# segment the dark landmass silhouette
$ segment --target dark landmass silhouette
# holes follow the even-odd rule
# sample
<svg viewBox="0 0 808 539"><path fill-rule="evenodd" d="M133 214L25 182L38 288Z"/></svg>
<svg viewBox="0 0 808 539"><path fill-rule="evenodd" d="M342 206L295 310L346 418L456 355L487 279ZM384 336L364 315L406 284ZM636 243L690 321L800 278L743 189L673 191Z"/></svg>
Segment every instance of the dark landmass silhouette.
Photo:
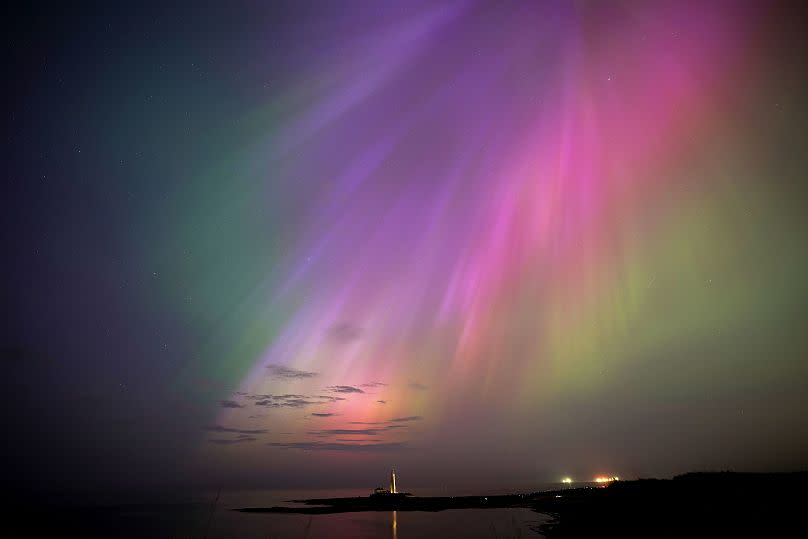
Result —
<svg viewBox="0 0 808 539"><path fill-rule="evenodd" d="M628 481L616 481L605 486L576 488L521 494L490 496L426 497L406 495L296 500L302 507L241 508L237 511L256 513L285 513L318 514L364 511L441 511L450 509L529 508L555 517L550 523L541 526L536 530L549 537L590 537L598 535L629 537L729 536L734 537L768 536L779 535L802 527L801 510L808 479L808 472L782 473L759 473L712 472L708 473L690 473L669 479L643 479Z"/></svg>
<svg viewBox="0 0 808 539"><path fill-rule="evenodd" d="M259 513L284 513L321 514L366 511L441 511L449 509L528 507L533 494L521 494L490 496L424 497L419 497L408 494L391 494L393 495L360 497L295 500L289 502L303 504L308 507L297 507L241 508L236 511Z"/></svg>
<svg viewBox="0 0 808 539"><path fill-rule="evenodd" d="M667 480L650 479L614 482L605 488L579 489L538 497L533 504L534 510L556 516L555 521L543 526L539 530L549 538L609 536L630 537L770 537L791 536L804 525L801 512L808 478L808 472L763 474L721 472L717 473L690 473Z"/></svg>

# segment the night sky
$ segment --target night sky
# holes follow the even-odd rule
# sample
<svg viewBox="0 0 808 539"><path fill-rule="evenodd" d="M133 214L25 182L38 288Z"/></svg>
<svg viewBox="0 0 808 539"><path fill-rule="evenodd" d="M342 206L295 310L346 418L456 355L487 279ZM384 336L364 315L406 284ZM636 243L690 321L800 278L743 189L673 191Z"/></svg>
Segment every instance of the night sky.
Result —
<svg viewBox="0 0 808 539"><path fill-rule="evenodd" d="M691 470L783 471L808 468L808 56L799 9L771 2L573 2L537 2L263 2L143 6L113 3L15 6L4 16L5 166L2 200L2 274L3 456L5 477L34 488L136 488L176 485L282 488L376 486L395 465L404 486L509 486L609 475L657 478Z"/></svg>

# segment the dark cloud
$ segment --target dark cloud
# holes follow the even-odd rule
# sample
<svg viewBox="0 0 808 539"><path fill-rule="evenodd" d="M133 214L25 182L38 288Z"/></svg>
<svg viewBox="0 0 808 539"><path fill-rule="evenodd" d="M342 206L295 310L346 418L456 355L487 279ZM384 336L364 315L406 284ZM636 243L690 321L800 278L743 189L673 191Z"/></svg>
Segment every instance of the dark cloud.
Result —
<svg viewBox="0 0 808 539"><path fill-rule="evenodd" d="M375 388L388 386L388 384L380 382L368 382L370 383L365 383L361 384L361 387Z"/></svg>
<svg viewBox="0 0 808 539"><path fill-rule="evenodd" d="M238 403L238 402L231 400L222 400L221 399L220 404L223 408L243 408L246 406Z"/></svg>
<svg viewBox="0 0 808 539"><path fill-rule="evenodd" d="M339 435L355 435L376 436L391 430L398 429L407 428L407 425L385 425L377 423L350 422L350 424L363 425L369 425L369 428L359 429L330 429L315 431L311 431L307 434L323 437Z"/></svg>
<svg viewBox="0 0 808 539"><path fill-rule="evenodd" d="M288 379L303 379L312 378L318 375L319 373L300 370L279 365L273 365L268 365L267 368L270 372L271 376L275 378Z"/></svg>
<svg viewBox="0 0 808 539"><path fill-rule="evenodd" d="M228 433L237 433L247 435L263 434L269 432L265 429L244 429L230 428L219 425L210 426L204 427L204 430L211 432Z"/></svg>
<svg viewBox="0 0 808 539"><path fill-rule="evenodd" d="M373 428L367 429L334 429L309 432L309 434L321 436L338 435L364 435L373 436L377 435L385 430L384 428L379 429Z"/></svg>
<svg viewBox="0 0 808 539"><path fill-rule="evenodd" d="M274 408L300 408L316 404L321 404L322 402L313 401L299 398L294 398L290 399L267 399L254 402L256 406L260 406Z"/></svg>
<svg viewBox="0 0 808 539"><path fill-rule="evenodd" d="M404 422L419 421L423 419L423 417L421 416L407 416L405 417L401 417L390 419L391 422Z"/></svg>
<svg viewBox="0 0 808 539"><path fill-rule="evenodd" d="M336 386L330 386L325 389L338 393L365 393L362 389L352 386L338 385Z"/></svg>
<svg viewBox="0 0 808 539"><path fill-rule="evenodd" d="M350 424L361 425L382 425L386 423L387 422L366 422L356 421L352 421L348 423Z"/></svg>
<svg viewBox="0 0 808 539"><path fill-rule="evenodd" d="M429 387L425 385L418 382L409 382L409 387L413 389L421 391L429 389L427 388Z"/></svg>
<svg viewBox="0 0 808 539"><path fill-rule="evenodd" d="M325 401L334 403L332 402L342 401L347 400L343 397L324 395L318 395L317 398L327 400Z"/></svg>
<svg viewBox="0 0 808 539"><path fill-rule="evenodd" d="M332 413L319 413L315 412L310 414L311 416L320 417L330 417L335 416L338 414Z"/></svg>
<svg viewBox="0 0 808 539"><path fill-rule="evenodd" d="M385 404L388 402L384 400L378 400L376 402L381 404Z"/></svg>
<svg viewBox="0 0 808 539"><path fill-rule="evenodd" d="M270 408L302 408L307 406L333 403L340 400L345 400L345 398L326 395L310 396L299 394L284 394L280 395L266 394L253 394L246 397L248 399L254 401L254 405Z"/></svg>
<svg viewBox="0 0 808 539"><path fill-rule="evenodd" d="M296 449L318 451L343 451L366 452L376 452L397 451L405 448L406 444L402 442L388 443L336 443L314 442L297 442L283 443L278 442L274 443L269 443L270 446L292 449Z"/></svg>
<svg viewBox="0 0 808 539"><path fill-rule="evenodd" d="M257 440L257 438L245 435L234 439L209 439L207 442L220 445L229 445L243 443L253 442Z"/></svg>
<svg viewBox="0 0 808 539"><path fill-rule="evenodd" d="M350 322L344 321L331 326L327 331L328 335L332 340L345 343L354 341L360 338L362 333L361 327Z"/></svg>

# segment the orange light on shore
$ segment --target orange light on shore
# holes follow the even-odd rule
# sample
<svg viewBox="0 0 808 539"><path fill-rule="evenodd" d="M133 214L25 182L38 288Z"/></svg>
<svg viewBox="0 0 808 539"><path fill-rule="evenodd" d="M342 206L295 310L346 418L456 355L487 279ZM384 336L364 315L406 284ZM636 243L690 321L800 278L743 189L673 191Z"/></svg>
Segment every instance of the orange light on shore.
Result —
<svg viewBox="0 0 808 539"><path fill-rule="evenodd" d="M620 477L614 476L609 477L607 476L597 476L599 477L595 477L594 482L598 483L599 484L606 484L614 481L618 481Z"/></svg>

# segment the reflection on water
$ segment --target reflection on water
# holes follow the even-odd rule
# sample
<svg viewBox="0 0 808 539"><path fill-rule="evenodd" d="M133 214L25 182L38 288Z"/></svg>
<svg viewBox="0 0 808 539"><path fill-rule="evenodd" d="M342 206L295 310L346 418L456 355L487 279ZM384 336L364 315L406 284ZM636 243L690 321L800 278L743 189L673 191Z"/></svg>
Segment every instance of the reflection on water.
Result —
<svg viewBox="0 0 808 539"><path fill-rule="evenodd" d="M419 511L401 511L355 512L317 515L270 513L244 513L233 510L240 507L280 505L279 501L312 497L312 493L259 493L236 494L223 492L217 501L215 492L204 501L200 498L190 503L168 503L103 505L76 507L60 512L58 518L49 510L49 516L59 522L62 529L75 531L85 537L152 538L187 537L215 539L222 538L281 538L288 537L314 539L320 538L393 539L425 539L449 537L479 538L504 537L542 537L536 530L552 518L527 509L458 509L435 512Z"/></svg>
<svg viewBox="0 0 808 539"><path fill-rule="evenodd" d="M381 539L425 539L451 537L477 538L506 537L542 537L536 531L539 525L547 522L550 518L527 509L460 509L436 512L414 511L361 512L314 515L255 513L251 514L241 513L222 514L213 530L208 533L208 538L243 537L257 538L276 537L334 538Z"/></svg>
<svg viewBox="0 0 808 539"><path fill-rule="evenodd" d="M72 510L59 516L60 528L67 532L65 536L134 538L197 538L216 539L233 538L278 539L282 538L377 539L427 539L451 537L478 539L497 537L542 537L537 531L538 526L549 521L551 517L525 509L459 509L436 512L416 511L395 511L361 512L315 515L266 513L243 513L225 509L217 510L211 519L208 507L197 506L196 508L138 508L83 512Z"/></svg>

